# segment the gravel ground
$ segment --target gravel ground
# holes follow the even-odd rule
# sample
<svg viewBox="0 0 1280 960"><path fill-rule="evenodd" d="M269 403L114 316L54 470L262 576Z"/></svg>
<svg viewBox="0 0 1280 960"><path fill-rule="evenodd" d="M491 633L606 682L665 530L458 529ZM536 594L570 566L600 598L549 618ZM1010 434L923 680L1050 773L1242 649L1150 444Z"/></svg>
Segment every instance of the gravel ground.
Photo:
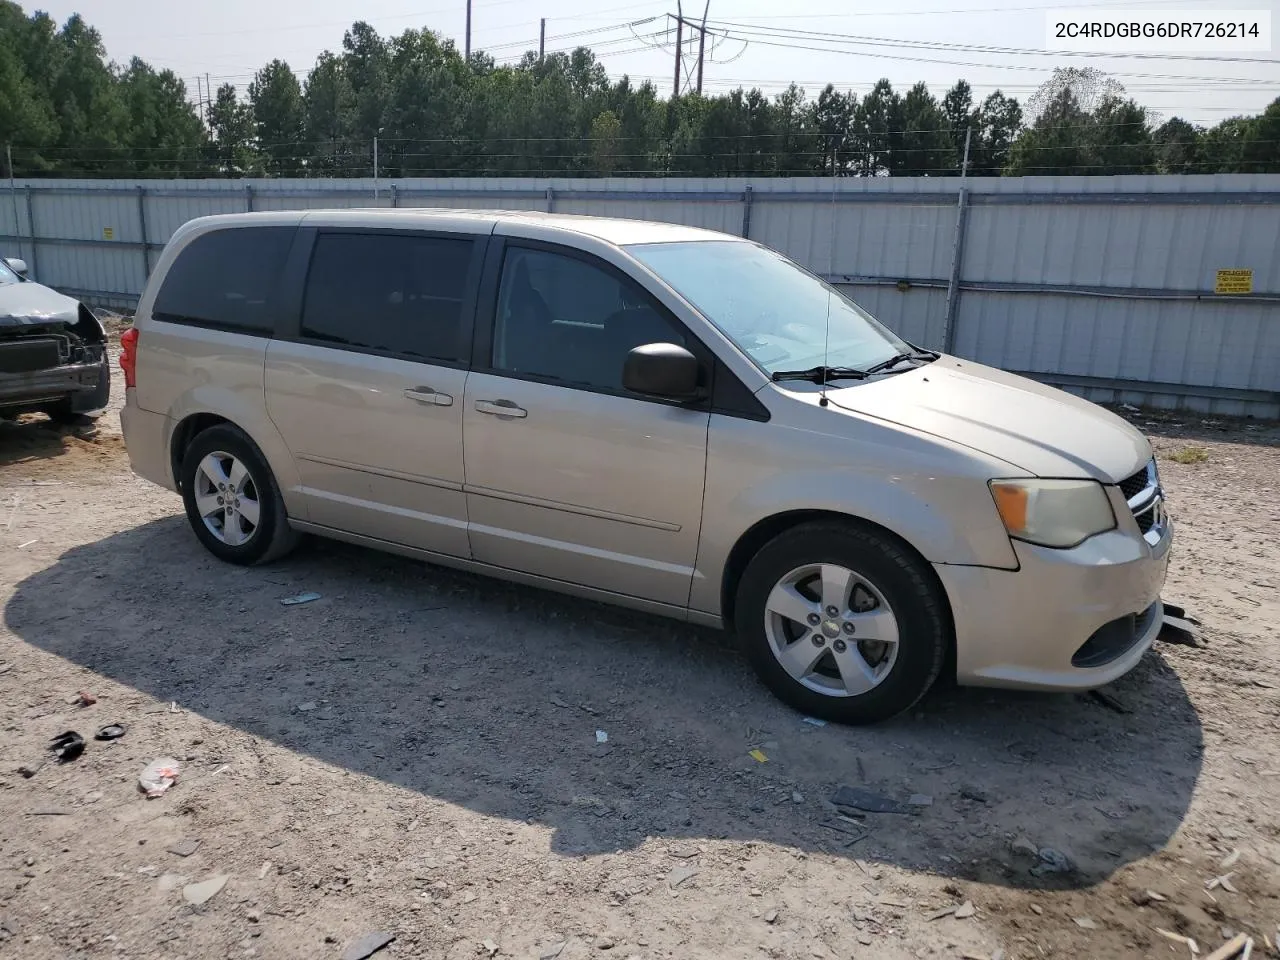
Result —
<svg viewBox="0 0 1280 960"><path fill-rule="evenodd" d="M249 571L217 563L187 530L178 498L131 476L114 412L94 432L57 431L34 415L0 429L0 957L337 958L360 935L381 930L396 937L379 958L773 957L1191 958L1190 947L1158 932L1191 936L1205 954L1235 930L1256 936L1255 957L1273 956L1280 919L1280 428L1128 413L1155 437L1179 530L1167 596L1205 621L1204 646L1161 645L1101 699L940 689L909 716L874 728L815 727L771 698L722 635L332 543L311 543L281 564ZM840 784L930 802L910 813L843 818L828 801ZM25 776L51 737L71 728L91 738L81 758ZM136 783L143 766L162 755L180 762L179 782L162 797L145 799ZM226 883L203 905L188 903L189 885L219 877ZM122 740L96 743L91 734L109 722L128 727ZM294 607L278 601L305 590L323 599ZM1066 873L1040 870L1057 859L1046 847L1070 860ZM82 690L97 699L90 707L70 702Z"/></svg>

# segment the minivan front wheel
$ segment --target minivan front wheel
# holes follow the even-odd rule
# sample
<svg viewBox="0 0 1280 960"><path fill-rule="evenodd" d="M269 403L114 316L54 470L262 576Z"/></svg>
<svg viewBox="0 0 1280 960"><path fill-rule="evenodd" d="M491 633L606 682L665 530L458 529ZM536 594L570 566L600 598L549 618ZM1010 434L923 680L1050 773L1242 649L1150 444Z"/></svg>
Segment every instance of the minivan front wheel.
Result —
<svg viewBox="0 0 1280 960"><path fill-rule="evenodd" d="M205 430L196 436L184 455L181 468L182 492L188 520L197 536L207 549L222 560L241 565L268 562L285 554L297 543L298 535L289 526L283 502L274 478L264 458L249 438L237 428L229 425L219 425Z"/></svg>
<svg viewBox="0 0 1280 960"><path fill-rule="evenodd" d="M925 694L936 679L944 661L949 626L939 589L927 566L896 541L873 530L850 524L820 521L793 528L766 544L749 563L737 590L735 620L739 635L760 677L780 698L809 715L844 723L868 723L884 720L909 708Z"/></svg>

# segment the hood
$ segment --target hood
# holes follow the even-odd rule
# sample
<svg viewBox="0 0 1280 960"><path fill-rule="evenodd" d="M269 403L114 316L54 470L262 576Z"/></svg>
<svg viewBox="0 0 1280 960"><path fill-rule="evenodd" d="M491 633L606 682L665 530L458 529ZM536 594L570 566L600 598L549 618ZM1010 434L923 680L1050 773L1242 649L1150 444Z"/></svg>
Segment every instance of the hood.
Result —
<svg viewBox="0 0 1280 960"><path fill-rule="evenodd" d="M0 328L6 327L58 323L73 325L79 321L79 305L77 301L40 284L29 282L0 284Z"/></svg>
<svg viewBox="0 0 1280 960"><path fill-rule="evenodd" d="M998 458L1037 476L1056 478L1086 477L1113 484L1134 474L1153 454L1147 437L1123 419L1097 405L1066 392L986 366L943 355L939 360L905 373L882 377L828 393L831 405L948 439Z"/></svg>

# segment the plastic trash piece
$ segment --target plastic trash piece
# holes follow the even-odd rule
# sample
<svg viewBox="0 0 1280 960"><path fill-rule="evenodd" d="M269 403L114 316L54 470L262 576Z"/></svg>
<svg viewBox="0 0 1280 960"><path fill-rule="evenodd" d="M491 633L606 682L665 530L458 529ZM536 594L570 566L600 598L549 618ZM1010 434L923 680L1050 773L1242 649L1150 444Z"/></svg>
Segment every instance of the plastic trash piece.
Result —
<svg viewBox="0 0 1280 960"><path fill-rule="evenodd" d="M178 761L169 757L162 757L154 760L143 770L139 777L139 785L148 798L160 797L177 781L180 769Z"/></svg>
<svg viewBox="0 0 1280 960"><path fill-rule="evenodd" d="M768 762L768 758L760 749L754 749L749 751L749 755L759 763L764 763Z"/></svg>
<svg viewBox="0 0 1280 960"><path fill-rule="evenodd" d="M917 812L917 808L874 793L862 788L841 785L830 799L832 803L840 807L850 807L857 810L874 813L913 814Z"/></svg>
<svg viewBox="0 0 1280 960"><path fill-rule="evenodd" d="M120 724L110 724L101 728L95 735L95 740L104 741L109 741L118 739L125 734L126 728Z"/></svg>
<svg viewBox="0 0 1280 960"><path fill-rule="evenodd" d="M597 743L602 744L608 742L608 735L606 731L602 730L597 730L595 735Z"/></svg>
<svg viewBox="0 0 1280 960"><path fill-rule="evenodd" d="M827 721L818 718L807 716L802 717L802 722L815 727L824 727L827 725Z"/></svg>
<svg viewBox="0 0 1280 960"><path fill-rule="evenodd" d="M68 762L74 760L83 753L85 742L83 736L74 731L67 731L52 739L48 749L56 755L60 762Z"/></svg>
<svg viewBox="0 0 1280 960"><path fill-rule="evenodd" d="M396 937L392 934L385 933L379 931L366 934L349 944L342 955L342 960L364 960L392 942Z"/></svg>
<svg viewBox="0 0 1280 960"><path fill-rule="evenodd" d="M314 592L305 592L294 596L281 599L280 603L287 606L303 604L321 599L321 594Z"/></svg>

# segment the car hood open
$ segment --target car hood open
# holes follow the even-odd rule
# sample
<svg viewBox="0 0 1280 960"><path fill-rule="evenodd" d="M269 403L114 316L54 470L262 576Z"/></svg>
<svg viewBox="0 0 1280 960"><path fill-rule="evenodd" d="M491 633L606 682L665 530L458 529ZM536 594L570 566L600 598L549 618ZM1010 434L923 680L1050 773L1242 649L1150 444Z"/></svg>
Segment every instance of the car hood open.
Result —
<svg viewBox="0 0 1280 960"><path fill-rule="evenodd" d="M20 326L58 324L75 325L79 318L79 303L75 300L37 283L24 282L20 283L0 284L0 328Z"/></svg>
<svg viewBox="0 0 1280 960"><path fill-rule="evenodd" d="M1106 409L1061 390L986 366L946 356L908 372L880 377L828 393L832 407L891 422L974 448L1041 477L1066 478L1086 477L1114 484L1138 471L1152 456L1150 444L1140 431Z"/></svg>

